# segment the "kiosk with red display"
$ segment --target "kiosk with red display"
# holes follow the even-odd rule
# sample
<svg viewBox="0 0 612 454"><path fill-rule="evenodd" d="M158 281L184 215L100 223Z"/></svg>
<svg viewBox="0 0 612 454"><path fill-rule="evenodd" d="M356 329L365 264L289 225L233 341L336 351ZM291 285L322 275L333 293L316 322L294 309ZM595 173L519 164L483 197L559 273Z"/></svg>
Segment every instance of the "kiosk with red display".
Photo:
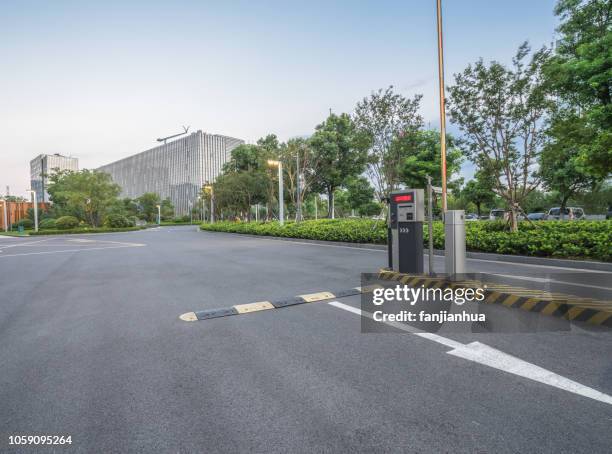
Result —
<svg viewBox="0 0 612 454"><path fill-rule="evenodd" d="M406 189L392 192L389 199L388 238L388 252L389 268L397 272L422 274L424 263L423 240L424 204L424 189Z"/></svg>

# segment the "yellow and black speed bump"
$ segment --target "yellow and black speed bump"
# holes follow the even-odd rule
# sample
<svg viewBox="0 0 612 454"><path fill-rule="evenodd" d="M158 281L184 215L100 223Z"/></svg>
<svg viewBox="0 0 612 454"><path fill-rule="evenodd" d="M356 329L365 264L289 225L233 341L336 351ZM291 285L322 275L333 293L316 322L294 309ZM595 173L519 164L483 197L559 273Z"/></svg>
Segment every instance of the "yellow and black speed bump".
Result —
<svg viewBox="0 0 612 454"><path fill-rule="evenodd" d="M437 277L403 274L381 269L378 277L383 280L396 281L415 287L420 286L427 288L437 288L445 285L451 288L463 287L468 288L485 288L485 298L482 302L488 304L500 304L510 308L516 308L527 311L540 313L564 318L571 321L578 321L612 328L612 301L601 301L569 295L548 292L511 286L503 284L487 283L471 280L450 281L445 277Z"/></svg>
<svg viewBox="0 0 612 454"><path fill-rule="evenodd" d="M197 321L261 311L263 310L276 309L295 305L346 297L372 292L374 288L380 287L375 285L367 287L359 287L333 292L326 291L308 294L299 295L294 297L286 298L274 301L266 301L237 305L231 307L190 312L183 314L178 318L184 321Z"/></svg>

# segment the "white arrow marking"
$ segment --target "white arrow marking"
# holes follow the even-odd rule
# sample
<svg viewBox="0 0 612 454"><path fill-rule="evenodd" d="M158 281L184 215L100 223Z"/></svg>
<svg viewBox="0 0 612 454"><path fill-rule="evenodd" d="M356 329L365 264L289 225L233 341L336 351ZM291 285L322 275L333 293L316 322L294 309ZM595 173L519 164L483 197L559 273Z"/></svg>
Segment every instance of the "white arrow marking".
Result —
<svg viewBox="0 0 612 454"><path fill-rule="evenodd" d="M444 345L453 349L446 353L458 357L526 378L563 390L612 405L612 397L596 390L566 378L560 375L479 342L464 344L433 333L420 332L416 329L406 324L395 322L380 322L415 335ZM327 303L337 308L365 317L373 319L373 314L336 301Z"/></svg>

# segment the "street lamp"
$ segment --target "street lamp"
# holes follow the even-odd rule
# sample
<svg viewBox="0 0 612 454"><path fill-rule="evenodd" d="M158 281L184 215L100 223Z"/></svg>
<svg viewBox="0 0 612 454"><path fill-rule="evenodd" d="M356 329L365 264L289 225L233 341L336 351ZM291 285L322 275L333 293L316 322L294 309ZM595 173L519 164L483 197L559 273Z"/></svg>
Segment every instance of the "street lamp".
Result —
<svg viewBox="0 0 612 454"><path fill-rule="evenodd" d="M158 210L158 225L162 224L161 223L161 205L157 204L159 205L156 205L156 206Z"/></svg>
<svg viewBox="0 0 612 454"><path fill-rule="evenodd" d="M7 206L7 201L5 200L0 200L3 204L4 218L4 226L5 232L8 232L8 225Z"/></svg>
<svg viewBox="0 0 612 454"><path fill-rule="evenodd" d="M273 167L278 165L279 187L279 222L281 226L284 225L284 210L283 201L284 197L283 192L283 181L282 166L282 162L277 160L268 160L268 165Z"/></svg>
<svg viewBox="0 0 612 454"><path fill-rule="evenodd" d="M444 70L443 47L442 13L441 0L437 0L437 24L438 46L438 61L439 83L440 121L440 134L441 156L441 168L442 190L442 210L445 214L447 210L447 186L446 145L446 134L445 130L446 126L445 103L444 84Z"/></svg>
<svg viewBox="0 0 612 454"><path fill-rule="evenodd" d="M300 150L298 150L296 157L296 175L297 173L296 182L297 208L296 222L300 222L302 219L301 193L301 183L300 179L301 179L300 169L299 154Z"/></svg>
<svg viewBox="0 0 612 454"><path fill-rule="evenodd" d="M204 186L205 190L210 191L211 200L210 203L210 223L214 225L214 196L213 185L208 185Z"/></svg>
<svg viewBox="0 0 612 454"><path fill-rule="evenodd" d="M34 216L35 232L38 232L38 208L36 192L33 190L29 190L26 192L28 192L32 195L33 199Z"/></svg>

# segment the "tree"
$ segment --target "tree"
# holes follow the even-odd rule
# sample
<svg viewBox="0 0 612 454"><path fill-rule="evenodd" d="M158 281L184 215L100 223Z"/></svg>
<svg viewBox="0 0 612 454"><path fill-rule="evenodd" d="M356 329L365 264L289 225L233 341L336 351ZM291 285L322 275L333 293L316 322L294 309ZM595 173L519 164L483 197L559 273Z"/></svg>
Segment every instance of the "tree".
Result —
<svg viewBox="0 0 612 454"><path fill-rule="evenodd" d="M300 178L300 198L299 202L303 204L307 196L315 184L318 163L308 140L301 138L295 138L287 141L287 144L280 144L280 158L283 163L284 181L287 189L287 193L292 204L297 205L298 201L297 196L297 190L298 178ZM298 176L297 167L298 157L299 159L299 170L300 176Z"/></svg>
<svg viewBox="0 0 612 454"><path fill-rule="evenodd" d="M242 144L232 150L230 159L223 167L223 172L226 173L234 171L235 172L243 171L260 170L265 166L264 158L261 147L257 145L247 144Z"/></svg>
<svg viewBox="0 0 612 454"><path fill-rule="evenodd" d="M563 217L564 210L570 197L594 188L602 180L587 167L583 166L580 144L588 142L590 134L585 126L585 118L572 115L574 121L555 121L548 132L554 139L544 147L539 160L540 167L539 171L543 181L545 189L558 192L560 197L561 217Z"/></svg>
<svg viewBox="0 0 612 454"><path fill-rule="evenodd" d="M160 196L156 193L148 192L143 194L139 197L136 200L139 206L140 217L148 222L157 222L158 210L157 205L161 204Z"/></svg>
<svg viewBox="0 0 612 454"><path fill-rule="evenodd" d="M174 206L169 198L167 198L162 200L160 208L161 219L164 220L168 220L173 218L175 210Z"/></svg>
<svg viewBox="0 0 612 454"><path fill-rule="evenodd" d="M572 128L572 160L581 173L585 173L598 177L600 182L609 176L612 166L612 105L611 101L612 65L612 4L609 0L559 0L555 8L555 14L560 17L561 23L557 30L560 35L554 54L544 67L544 72L548 83L558 98L558 106L553 116L551 134L552 142L563 148L562 142L569 138L564 129Z"/></svg>
<svg viewBox="0 0 612 454"><path fill-rule="evenodd" d="M488 173L481 171L476 171L474 179L467 182L461 191L461 196L466 200L472 203L476 206L478 216L481 217L481 209L483 205L490 205L494 203L495 199L495 195L492 189L494 184L494 182Z"/></svg>
<svg viewBox="0 0 612 454"><path fill-rule="evenodd" d="M47 189L51 200L57 207L62 214L69 214L87 222L93 227L97 227L101 225L109 208L115 204L122 189L117 184L113 183L110 175L102 172L86 170L76 171L65 170L53 173L49 178L50 182Z"/></svg>
<svg viewBox="0 0 612 454"><path fill-rule="evenodd" d="M334 218L334 193L336 189L344 184L349 177L357 176L363 172L367 158L367 150L370 145L369 137L356 129L355 125L348 114L343 113L339 115L332 114L322 123L317 126L315 132L309 141L313 151L314 158L318 164L316 172L316 186L327 193L329 200L328 217Z"/></svg>
<svg viewBox="0 0 612 454"><path fill-rule="evenodd" d="M236 216L246 217L250 221L251 206L258 203L262 203L265 199L267 184L267 178L265 173L261 171L243 171L241 172L231 172L219 176L213 186L214 190L215 202L219 210L224 210Z"/></svg>
<svg viewBox="0 0 612 454"><path fill-rule="evenodd" d="M525 59L530 52L529 46L525 43L518 48L511 69L495 61L487 65L480 60L454 76L454 85L449 88L449 107L451 119L463 131L470 158L479 168L493 176L495 192L506 201L511 211L511 231L518 231L517 215L521 210L520 206L530 192L537 188L540 182L535 166L545 138L543 126L551 103L543 84L542 67L548 56L547 50L543 49L533 54L529 62L525 64Z"/></svg>
<svg viewBox="0 0 612 454"><path fill-rule="evenodd" d="M427 184L427 175L432 176L432 185L441 186L441 162L440 137L439 132L432 130L423 131L421 130L399 136L392 142L391 153L398 157L398 165L400 181L409 187L418 188L424 188ZM452 181L452 176L459 171L463 158L463 152L458 148L455 140L451 135L447 135L447 154L446 158L447 176L451 188L458 183Z"/></svg>
<svg viewBox="0 0 612 454"><path fill-rule="evenodd" d="M348 204L351 209L357 211L362 216L366 216L380 213L380 206L374 200L375 191L366 177L358 176L349 179L345 185L347 192L347 196Z"/></svg>
<svg viewBox="0 0 612 454"><path fill-rule="evenodd" d="M401 173L402 157L396 153L397 149L392 147L392 142L402 135L409 135L417 131L422 126L422 117L417 113L422 95L417 95L410 99L393 91L393 85L384 90L380 89L364 99L357 104L354 115L355 124L360 131L372 138L368 153L368 174L376 186L377 195L381 198L388 196L389 192L397 188L401 180Z"/></svg>

